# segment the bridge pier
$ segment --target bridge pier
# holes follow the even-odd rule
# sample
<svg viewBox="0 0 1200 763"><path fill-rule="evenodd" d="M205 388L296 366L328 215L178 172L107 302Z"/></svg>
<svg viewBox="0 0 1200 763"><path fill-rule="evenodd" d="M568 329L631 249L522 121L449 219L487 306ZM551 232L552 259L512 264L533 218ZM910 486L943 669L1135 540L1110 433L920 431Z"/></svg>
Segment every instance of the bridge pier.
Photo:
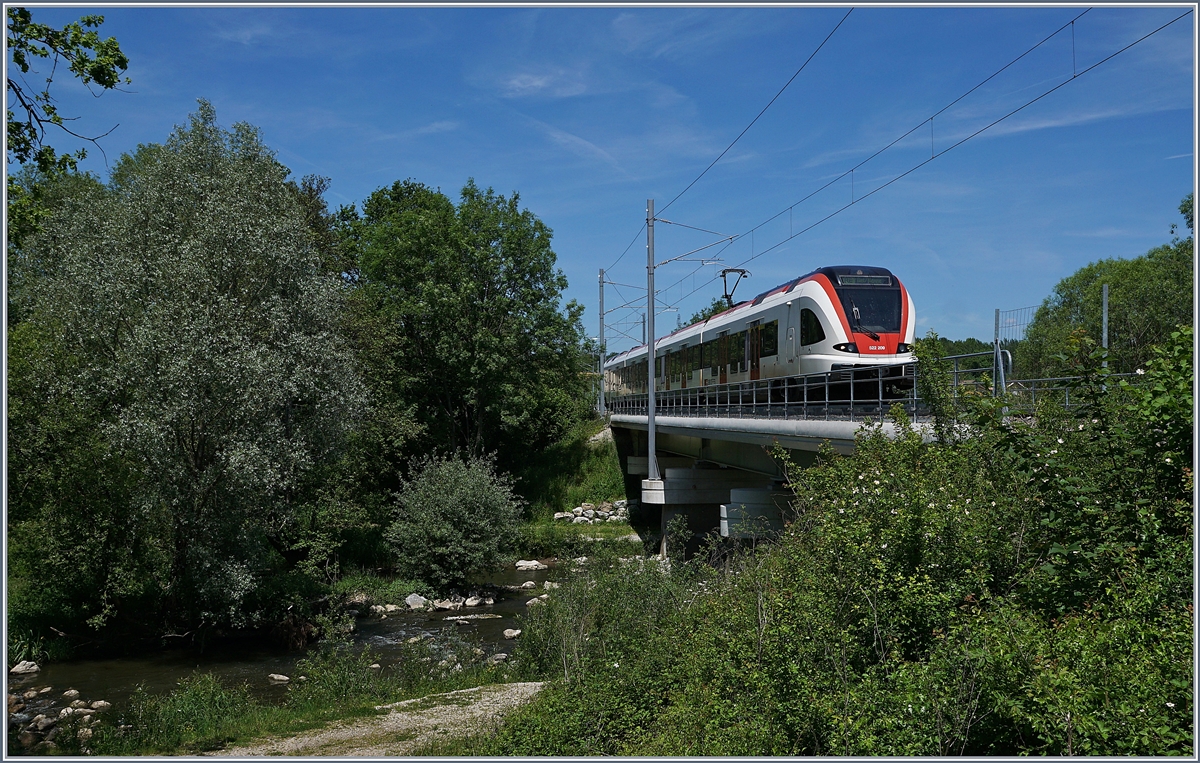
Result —
<svg viewBox="0 0 1200 763"><path fill-rule="evenodd" d="M688 545L690 549L707 534L720 531L722 505L730 503L731 493L739 489L754 488L769 490L772 485L772 476L731 468L710 465L687 468L668 467L663 470L663 478L656 480L641 480L641 501L647 508L657 505L660 509L660 554L667 555L667 526L675 516L685 516L691 536Z"/></svg>

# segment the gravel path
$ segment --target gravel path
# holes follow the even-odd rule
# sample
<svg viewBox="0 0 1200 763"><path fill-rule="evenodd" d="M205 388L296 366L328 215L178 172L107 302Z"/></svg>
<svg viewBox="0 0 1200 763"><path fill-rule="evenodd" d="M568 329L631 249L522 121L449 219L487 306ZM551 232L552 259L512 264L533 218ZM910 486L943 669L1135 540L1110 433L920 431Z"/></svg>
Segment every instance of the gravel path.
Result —
<svg viewBox="0 0 1200 763"><path fill-rule="evenodd" d="M385 715L351 722L339 722L322 729L300 733L296 736L270 740L253 745L227 749L209 754L221 757L246 757L268 755L364 757L403 756L434 741L452 736L465 736L493 728L506 713L529 700L543 687L541 681L491 685L430 696L377 707L378 711L389 710Z"/></svg>

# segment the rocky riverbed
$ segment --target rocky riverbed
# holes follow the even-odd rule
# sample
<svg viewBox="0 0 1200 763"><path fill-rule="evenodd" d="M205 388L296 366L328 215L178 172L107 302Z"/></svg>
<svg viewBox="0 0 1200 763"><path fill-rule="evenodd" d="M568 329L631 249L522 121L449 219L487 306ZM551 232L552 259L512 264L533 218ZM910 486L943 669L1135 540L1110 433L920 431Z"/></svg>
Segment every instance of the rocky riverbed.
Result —
<svg viewBox="0 0 1200 763"><path fill-rule="evenodd" d="M18 742L25 750L46 754L57 754L64 735L76 737L85 751L93 733L91 726L99 720L98 715L111 709L111 703L105 700L83 698L78 690L70 688L58 693L52 685L40 685L34 684L20 694L9 693L7 699L7 714L8 728L16 733ZM27 675L38 671L27 671L22 675Z"/></svg>

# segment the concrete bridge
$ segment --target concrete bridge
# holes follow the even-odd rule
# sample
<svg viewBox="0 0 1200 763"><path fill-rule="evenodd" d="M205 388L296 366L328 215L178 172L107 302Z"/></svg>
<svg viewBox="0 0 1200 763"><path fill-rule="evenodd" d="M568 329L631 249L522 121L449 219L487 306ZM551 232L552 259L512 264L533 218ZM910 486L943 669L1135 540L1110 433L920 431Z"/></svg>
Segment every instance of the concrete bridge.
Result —
<svg viewBox="0 0 1200 763"><path fill-rule="evenodd" d="M657 391L655 408L656 454L660 479L650 480L646 394L626 395L610 400L607 411L634 519L663 530L674 516L683 514L696 537L716 531L726 537L747 537L767 529L779 529L791 495L783 487L785 476L780 462L771 454L779 446L798 467L811 466L821 445L827 441L839 454L853 453L856 435L867 425L880 425L886 435L897 436L896 425L886 420L893 405L900 405L925 439L933 437L928 411L917 394L915 365L880 367ZM1015 412L1026 407L1032 410L1040 397L1053 397L1069 407L1071 403L1069 379L1009 380L1000 383ZM993 369L963 367L963 361L992 353L977 353L947 358L953 394L996 394Z"/></svg>
<svg viewBox="0 0 1200 763"><path fill-rule="evenodd" d="M722 536L745 537L781 527L791 493L783 488L786 475L773 453L780 447L798 467L810 466L823 442L844 454L853 452L856 436L864 426L882 423L885 434L896 435L896 426L885 418L893 405L900 404L919 428L928 429L923 406L915 394L913 365L896 370L886 367L669 390L656 391L655 438L659 479L649 480L648 420L646 395L626 395L610 401L609 418L633 517L662 530L675 515L683 515L696 538L718 530Z"/></svg>

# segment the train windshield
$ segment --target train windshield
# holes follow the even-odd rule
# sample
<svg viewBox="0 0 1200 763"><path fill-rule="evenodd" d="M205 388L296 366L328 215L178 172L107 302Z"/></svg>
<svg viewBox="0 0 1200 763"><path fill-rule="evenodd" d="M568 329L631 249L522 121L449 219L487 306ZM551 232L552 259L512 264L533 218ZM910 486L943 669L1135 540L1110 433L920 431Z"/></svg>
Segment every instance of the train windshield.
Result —
<svg viewBox="0 0 1200 763"><path fill-rule="evenodd" d="M889 333L898 333L901 329L901 291L897 288L837 288L851 331Z"/></svg>

